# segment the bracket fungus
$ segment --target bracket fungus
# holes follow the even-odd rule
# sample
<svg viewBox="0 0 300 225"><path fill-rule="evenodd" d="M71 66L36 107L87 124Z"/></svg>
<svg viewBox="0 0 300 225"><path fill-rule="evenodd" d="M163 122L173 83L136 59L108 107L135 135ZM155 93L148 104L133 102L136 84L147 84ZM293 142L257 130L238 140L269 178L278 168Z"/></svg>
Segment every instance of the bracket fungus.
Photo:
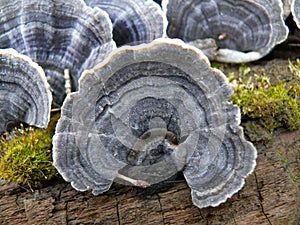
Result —
<svg viewBox="0 0 300 225"><path fill-rule="evenodd" d="M179 40L165 39L158 39L150 43L137 46L124 46L114 51L104 62L85 72L79 80L79 91L68 95L62 107L62 114L57 126L53 141L53 163L65 180L71 182L72 186L79 191L92 190L95 195L105 192L109 189L113 181L144 187L163 181L171 177L179 171L183 171L188 184L192 190L193 203L198 207L217 206L242 188L245 179L255 168L256 150L252 144L245 140L240 125L240 115L239 108L228 101L233 91L229 88L225 75L218 70L211 68L207 59L201 51Z"/></svg>
<svg viewBox="0 0 300 225"><path fill-rule="evenodd" d="M283 6L283 18L285 19L290 15L291 11L291 7L292 3L294 0L282 0Z"/></svg>
<svg viewBox="0 0 300 225"><path fill-rule="evenodd" d="M52 97L49 85L47 82L45 74L42 68L39 66L28 57L19 53L12 49L0 49L0 132L5 132L11 122L23 122L37 127L46 128L49 122Z"/></svg>
<svg viewBox="0 0 300 225"><path fill-rule="evenodd" d="M151 0L138 0L140 1L132 0L85 0L86 4L92 7L98 7L107 12L113 24L113 38L118 46L121 46L126 44L135 45L143 43L148 43L158 38L165 37L167 23L165 14L163 14L162 10L156 3Z"/></svg>
<svg viewBox="0 0 300 225"><path fill-rule="evenodd" d="M214 60L222 62L242 63L257 60L269 53L274 46L282 42L287 38L288 30L284 23L282 16L283 12L281 0L247 0L243 1L237 0L188 0L184 1L178 0L162 0L163 8L167 16L168 22L167 35L172 38L179 38L187 42L194 41L198 39L202 39L213 38L216 42L219 48Z"/></svg>
<svg viewBox="0 0 300 225"><path fill-rule="evenodd" d="M97 8L93 9L89 7L81 0L16 0L14 1L1 1L0 8L0 48L14 48L19 52L28 56L34 61L38 63L44 70L48 81L52 89L55 103L61 104L65 96L65 87L64 72L67 68L70 74L73 90L77 90L77 82L83 70L92 67L95 60L101 61L100 55L110 53L113 48L115 48L115 44L112 39L112 24L107 14L102 10Z"/></svg>

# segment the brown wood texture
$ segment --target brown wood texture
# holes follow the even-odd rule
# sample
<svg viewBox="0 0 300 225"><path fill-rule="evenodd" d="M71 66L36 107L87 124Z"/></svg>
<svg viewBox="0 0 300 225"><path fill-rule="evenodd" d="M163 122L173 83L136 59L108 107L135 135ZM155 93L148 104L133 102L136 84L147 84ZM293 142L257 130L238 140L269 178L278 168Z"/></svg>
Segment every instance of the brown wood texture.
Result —
<svg viewBox="0 0 300 225"><path fill-rule="evenodd" d="M257 144L258 153L257 166L253 174L249 176L243 189L226 202L217 207L199 209L191 203L190 191L185 182L180 182L167 190L141 197L132 187L116 184L106 193L95 197L89 192L77 192L67 183L60 179L54 181L48 186L38 190L33 193L25 190L15 184L0 181L0 224L114 224L118 225L133 224L201 224L205 225L224 224L240 225L244 224L259 225L281 225L285 224L298 225L300 221L299 216L299 211L300 147L300 130L293 132L283 131L275 135L272 141L266 145L262 144Z"/></svg>

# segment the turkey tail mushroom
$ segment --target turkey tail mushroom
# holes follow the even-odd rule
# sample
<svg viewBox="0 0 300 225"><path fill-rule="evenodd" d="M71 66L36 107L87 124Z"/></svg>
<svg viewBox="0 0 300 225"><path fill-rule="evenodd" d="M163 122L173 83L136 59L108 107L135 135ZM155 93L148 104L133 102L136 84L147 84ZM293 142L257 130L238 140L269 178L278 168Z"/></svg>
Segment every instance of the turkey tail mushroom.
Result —
<svg viewBox="0 0 300 225"><path fill-rule="evenodd" d="M46 77L42 68L35 63L28 57L19 53L12 49L0 49L0 132L4 132L10 122L21 122L38 127L46 128L49 122L52 98L49 85L46 80Z"/></svg>
<svg viewBox="0 0 300 225"><path fill-rule="evenodd" d="M98 7L102 9L108 13L113 24L113 38L118 46L126 45L135 45L143 43L148 43L158 38L165 37L167 23L165 14L163 14L162 9L155 3L151 0L138 0L140 1L132 0L85 0L86 4L92 7Z"/></svg>
<svg viewBox="0 0 300 225"><path fill-rule="evenodd" d="M144 187L166 180L182 169L192 192L194 204L199 207L216 206L241 189L247 176L255 168L256 151L253 145L245 140L240 125L240 113L238 107L228 102L233 92L229 87L225 75L218 70L211 68L207 59L201 51L178 40L158 39L150 43L137 46L124 46L114 51L104 62L85 72L79 80L79 91L68 95L62 109L62 115L57 125L53 141L53 157L54 165L65 180L69 181L75 189L82 191L92 189L95 195L108 190L113 181Z"/></svg>
<svg viewBox="0 0 300 225"><path fill-rule="evenodd" d="M194 41L198 39L202 39L213 38L216 42L219 49L216 53L216 57L213 60L224 62L241 63L257 60L268 54L274 46L282 42L287 38L288 30L283 21L283 12L281 0L247 0L243 1L237 0L210 0L212 1L188 0L184 1L178 0L163 0L162 4L168 20L167 35L172 38L179 38L187 42Z"/></svg>
<svg viewBox="0 0 300 225"><path fill-rule="evenodd" d="M16 0L14 1L2 1L0 5L0 48L14 48L19 52L28 56L40 65L44 70L48 81L52 89L55 103L61 104L65 96L65 87L64 72L67 68L70 74L73 90L77 90L77 82L83 70L92 67L96 61L101 61L103 56L111 52L115 45L112 39L112 25L107 13L97 8L93 9L89 7L81 0Z"/></svg>
<svg viewBox="0 0 300 225"><path fill-rule="evenodd" d="M285 19L290 15L291 11L291 7L292 3L294 0L281 0L283 5L283 18Z"/></svg>

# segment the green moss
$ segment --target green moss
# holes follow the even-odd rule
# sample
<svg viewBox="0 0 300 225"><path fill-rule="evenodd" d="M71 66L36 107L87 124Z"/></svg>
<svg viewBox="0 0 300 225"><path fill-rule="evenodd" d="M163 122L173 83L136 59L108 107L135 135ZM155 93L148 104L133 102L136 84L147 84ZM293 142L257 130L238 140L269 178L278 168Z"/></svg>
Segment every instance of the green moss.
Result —
<svg viewBox="0 0 300 225"><path fill-rule="evenodd" d="M294 130L300 128L300 86L298 82L287 82L278 81L275 83L270 84L270 78L265 75L256 75L251 77L246 81L240 78L234 77L234 74L231 74L230 79L231 83L234 87L235 93L232 98L232 102L240 106L243 121L242 124L245 128L245 131L252 141L267 140L271 138L273 130L280 127L284 127L290 130ZM250 72L250 68L241 68L243 75Z"/></svg>
<svg viewBox="0 0 300 225"><path fill-rule="evenodd" d="M49 180L58 174L56 170L52 165L52 158L51 154L52 144L52 138L55 125L58 116L56 115L50 123L48 129L35 129L31 127L26 129L22 127L16 130L14 135L16 136L9 141L3 140L0 141L0 151L1 155L0 160L0 177L7 180L15 182L21 185L27 185L32 190L33 187L41 186L44 181Z"/></svg>

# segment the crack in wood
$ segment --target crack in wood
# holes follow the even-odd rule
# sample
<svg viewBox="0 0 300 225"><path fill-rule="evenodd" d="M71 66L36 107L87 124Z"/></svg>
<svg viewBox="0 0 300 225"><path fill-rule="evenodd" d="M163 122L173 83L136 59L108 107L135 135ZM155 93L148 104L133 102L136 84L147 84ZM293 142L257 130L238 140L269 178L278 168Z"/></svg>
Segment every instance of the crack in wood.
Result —
<svg viewBox="0 0 300 225"><path fill-rule="evenodd" d="M208 219L203 216L201 209L197 207L198 210L201 217L205 222L206 220L206 225L209 225L209 223Z"/></svg>
<svg viewBox="0 0 300 225"><path fill-rule="evenodd" d="M18 208L18 209L14 211L13 215L15 215L21 212L25 212L25 208L24 203L22 206L20 203L20 199L19 199L21 195L21 193L17 193L16 195L15 202Z"/></svg>
<svg viewBox="0 0 300 225"><path fill-rule="evenodd" d="M259 204L260 204L263 215L265 216L269 224L272 225L271 221L270 220L265 212L264 207L262 202L263 198L260 191L258 183L258 181L257 176L255 171L254 174L256 185L257 190L258 194L258 196Z"/></svg>
<svg viewBox="0 0 300 225"><path fill-rule="evenodd" d="M116 210L118 222L118 225L121 225L121 221L119 209L119 203L120 203L118 198L116 197L115 196L116 204Z"/></svg>
<svg viewBox="0 0 300 225"><path fill-rule="evenodd" d="M67 185L66 183L59 188L58 189L58 193L56 197L54 198L57 200L61 199L62 192L66 189Z"/></svg>
<svg viewBox="0 0 300 225"><path fill-rule="evenodd" d="M65 205L66 215L66 224L69 224L69 216L67 215L69 215L68 211L70 210L68 210L69 206L69 204L68 206L69 202L67 200Z"/></svg>
<svg viewBox="0 0 300 225"><path fill-rule="evenodd" d="M162 219L163 220L163 224L165 225L166 223L164 215L163 208L161 201L161 198L159 194L157 193L156 192L157 199L160 207Z"/></svg>

